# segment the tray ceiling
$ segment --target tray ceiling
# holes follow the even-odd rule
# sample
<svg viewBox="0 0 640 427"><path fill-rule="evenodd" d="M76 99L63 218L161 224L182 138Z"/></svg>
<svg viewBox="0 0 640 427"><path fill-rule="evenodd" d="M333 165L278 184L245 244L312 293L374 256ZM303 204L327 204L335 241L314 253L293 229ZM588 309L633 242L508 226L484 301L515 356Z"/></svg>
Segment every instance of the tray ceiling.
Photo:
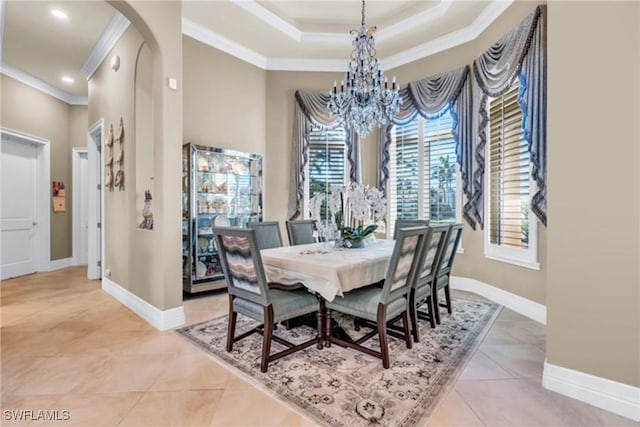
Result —
<svg viewBox="0 0 640 427"><path fill-rule="evenodd" d="M349 30L360 28L361 2L357 0L218 0L214 1L186 0L183 4L183 33L266 69L343 71L352 48ZM4 4L3 71L17 70L75 97L87 97L87 84L81 70L104 32L115 19L116 11L104 1L0 1ZM428 1L372 0L366 3L366 26L377 26L376 48L383 67L389 69L473 39L510 5L513 0L432 0ZM67 20L57 19L50 13L55 7L69 15ZM74 78L74 84L61 82L63 76Z"/></svg>

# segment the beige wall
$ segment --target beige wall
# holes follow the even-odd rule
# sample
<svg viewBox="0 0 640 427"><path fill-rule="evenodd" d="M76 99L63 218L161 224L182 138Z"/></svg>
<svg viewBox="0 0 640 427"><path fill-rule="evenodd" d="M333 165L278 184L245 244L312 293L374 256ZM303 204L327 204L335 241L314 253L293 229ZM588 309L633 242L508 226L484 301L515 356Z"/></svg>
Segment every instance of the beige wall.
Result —
<svg viewBox="0 0 640 427"><path fill-rule="evenodd" d="M290 158L295 89L329 90L334 80L344 78L342 73L285 72L268 71L267 76L267 146L268 176L266 180L266 205L267 219L285 222L289 187ZM540 224L539 231L539 260L542 270L536 271L486 259L484 255L483 232L479 229L475 231L466 225L463 236L463 244L465 252L457 257L454 274L473 278L540 303L545 304L546 274L546 230ZM467 64L471 64L474 59L521 21L526 16L533 11L537 2L516 2L506 11L477 39L463 45L385 72L388 78L395 75L403 85L442 72ZM370 136L363 144L363 182L374 186L376 178L377 162L374 136Z"/></svg>
<svg viewBox="0 0 640 427"><path fill-rule="evenodd" d="M6 76L2 74L2 101L0 120L1 126L50 140L51 164L51 180L64 181L67 192L67 212L54 212L50 207L51 223L51 243L50 254L51 260L64 259L72 256L72 160L71 148L75 146L86 146L87 106L72 106L58 99Z"/></svg>
<svg viewBox="0 0 640 427"><path fill-rule="evenodd" d="M548 173L549 189L548 272L547 308L548 312L547 357L549 363L635 386L640 386L640 210L640 159L638 118L640 114L640 32L640 4L636 2L552 2L549 6L548 48L549 60L548 72L549 92L548 140L549 154Z"/></svg>
<svg viewBox="0 0 640 427"><path fill-rule="evenodd" d="M187 36L183 36L184 114L184 141L198 144L261 154L265 154L266 94L266 71L247 63L216 49L201 43Z"/></svg>
<svg viewBox="0 0 640 427"><path fill-rule="evenodd" d="M181 2L164 2L108 1L131 21L132 25L107 57L118 54L121 58L121 66L117 73L111 70L106 60L89 81L89 122L93 123L103 117L106 125L113 123L116 129L122 116L125 126L125 191L105 192L105 212L106 252L103 266L109 270L111 280L163 311L182 305L181 262L181 230L180 219L182 112L182 79ZM138 230L137 220L141 206L136 206L136 157L136 134L154 138L153 153L149 155L155 174L152 181L155 191L153 195L154 231ZM137 133L134 117L135 105L135 65L138 51L144 40L152 52L153 74L152 120L145 120L146 125L153 128ZM178 82L177 90L169 89L167 82L170 77Z"/></svg>
<svg viewBox="0 0 640 427"><path fill-rule="evenodd" d="M287 208L289 188L289 177L291 166L291 145L293 129L294 103L294 94L297 89L308 90L328 90L336 79L340 79L341 74L337 73L305 72L282 72L268 71L267 76L266 105L267 116L266 135L267 153L266 157L265 182L265 220L276 220L280 222L282 232L286 234L284 224L287 219Z"/></svg>
<svg viewBox="0 0 640 427"><path fill-rule="evenodd" d="M121 59L120 69L115 73L111 68L108 60L101 65L89 81L89 123L94 123L103 117L105 125L105 137L111 125L115 134L118 129L121 117L123 120L125 133L123 146L124 150L124 161L125 191L114 190L105 192L105 217L103 221L105 229L105 256L102 264L111 272L110 279L123 286L129 286L130 269L135 268L136 263L132 262L131 239L134 231L135 205L135 189L132 185L135 174L135 153L134 86L135 61L138 50L144 41L142 35L131 25L124 35L111 52L108 59L117 54ZM112 148L103 147L103 162L110 156L114 157L119 151L115 143ZM128 289L145 299L149 298L147 291ZM113 165L113 175L119 170L118 165Z"/></svg>
<svg viewBox="0 0 640 427"><path fill-rule="evenodd" d="M69 108L69 142L71 147L87 147L88 119L88 106L83 106L71 105Z"/></svg>

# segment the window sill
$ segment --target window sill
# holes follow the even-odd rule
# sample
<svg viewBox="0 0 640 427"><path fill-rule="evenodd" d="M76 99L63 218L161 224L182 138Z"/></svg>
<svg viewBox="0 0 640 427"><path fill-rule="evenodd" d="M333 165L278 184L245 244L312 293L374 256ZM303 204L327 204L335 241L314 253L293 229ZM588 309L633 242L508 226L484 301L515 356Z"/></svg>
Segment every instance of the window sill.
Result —
<svg viewBox="0 0 640 427"><path fill-rule="evenodd" d="M538 262L527 261L508 257L501 256L491 255L485 253L485 258L500 262L506 263L526 268L537 271L540 271L540 263Z"/></svg>

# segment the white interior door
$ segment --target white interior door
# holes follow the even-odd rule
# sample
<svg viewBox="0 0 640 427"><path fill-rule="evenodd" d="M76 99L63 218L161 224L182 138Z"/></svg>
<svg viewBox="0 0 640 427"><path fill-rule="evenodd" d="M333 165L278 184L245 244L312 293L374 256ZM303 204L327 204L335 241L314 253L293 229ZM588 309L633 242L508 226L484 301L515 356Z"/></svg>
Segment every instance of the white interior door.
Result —
<svg viewBox="0 0 640 427"><path fill-rule="evenodd" d="M88 228L89 224L88 219L89 204L88 195L89 188L88 179L88 152L80 152L78 165L80 178L78 195L80 199L79 202L79 211L77 214L79 215L80 229L79 243L80 243L78 258L78 263L81 265L87 265L88 261Z"/></svg>
<svg viewBox="0 0 640 427"><path fill-rule="evenodd" d="M6 139L3 134L1 145L0 185L1 189L0 194L1 250L0 254L1 262L1 280L32 273L36 271L35 227L37 227L36 176L37 145L32 144L15 142Z"/></svg>

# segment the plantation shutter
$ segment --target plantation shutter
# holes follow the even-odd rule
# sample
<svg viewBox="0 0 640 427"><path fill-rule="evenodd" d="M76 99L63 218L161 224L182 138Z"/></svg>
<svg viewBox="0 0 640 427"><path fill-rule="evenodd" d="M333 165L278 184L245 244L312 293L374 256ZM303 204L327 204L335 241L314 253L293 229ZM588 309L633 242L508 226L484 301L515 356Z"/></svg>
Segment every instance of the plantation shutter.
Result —
<svg viewBox="0 0 640 427"><path fill-rule="evenodd" d="M530 186L529 169L529 155L527 143L524 138L522 126L522 112L517 99L520 84L516 81L512 86L502 97L491 99L489 107L490 133L490 207L490 243L498 245L502 245L517 248L528 248L528 227Z"/></svg>
<svg viewBox="0 0 640 427"><path fill-rule="evenodd" d="M309 145L309 196L310 198L319 193L323 193L328 194L333 186L341 186L345 184L345 147L346 135L344 129L334 129L332 130L312 130L308 137ZM324 202L321 213L321 218L325 219L329 217L326 204Z"/></svg>
<svg viewBox="0 0 640 427"><path fill-rule="evenodd" d="M456 222L456 202L457 186L456 171L457 167L455 145L452 132L453 122L452 115L448 112L436 119L424 120L425 126L424 134L425 142L424 170L429 171L424 174L425 184L424 188L428 190L423 209L425 218L429 218L432 224L442 222Z"/></svg>
<svg viewBox="0 0 640 427"><path fill-rule="evenodd" d="M395 212L392 212L392 218L399 219L417 219L419 216L419 193L420 189L419 182L419 120L416 119L405 125L396 127L395 150L395 184L396 196Z"/></svg>

